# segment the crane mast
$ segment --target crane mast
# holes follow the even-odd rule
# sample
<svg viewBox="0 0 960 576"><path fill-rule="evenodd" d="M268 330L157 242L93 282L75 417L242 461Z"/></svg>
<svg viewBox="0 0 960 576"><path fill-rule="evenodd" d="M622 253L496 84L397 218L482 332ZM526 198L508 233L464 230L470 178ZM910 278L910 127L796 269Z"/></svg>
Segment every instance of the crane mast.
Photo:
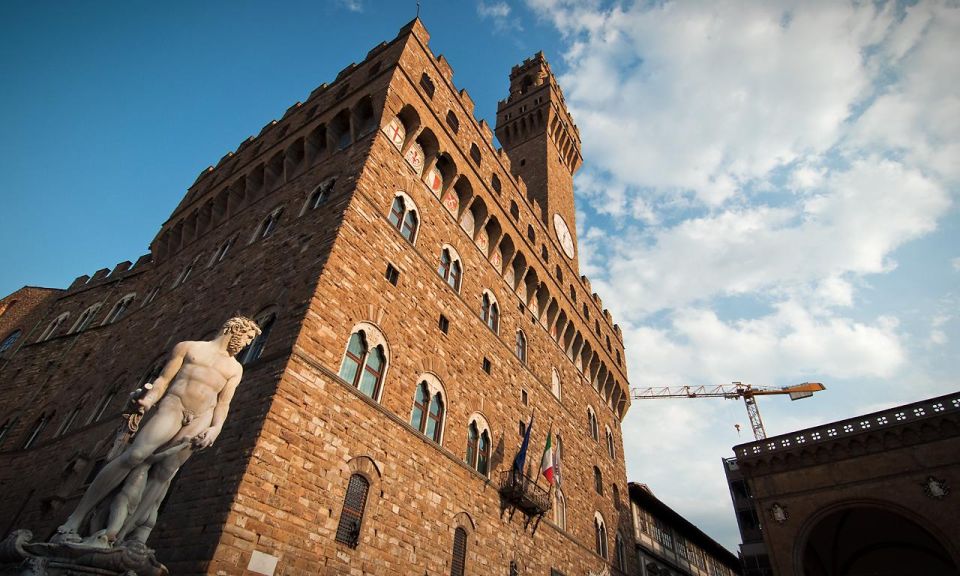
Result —
<svg viewBox="0 0 960 576"><path fill-rule="evenodd" d="M687 398L719 398L734 399L743 398L753 433L756 440L766 439L766 434L756 400L756 396L765 395L789 395L792 401L812 396L816 392L824 390L825 386L821 383L809 382L797 385L783 387L755 386L737 381L727 385L709 386L695 386L634 388L631 394L633 399L641 400L652 399Z"/></svg>

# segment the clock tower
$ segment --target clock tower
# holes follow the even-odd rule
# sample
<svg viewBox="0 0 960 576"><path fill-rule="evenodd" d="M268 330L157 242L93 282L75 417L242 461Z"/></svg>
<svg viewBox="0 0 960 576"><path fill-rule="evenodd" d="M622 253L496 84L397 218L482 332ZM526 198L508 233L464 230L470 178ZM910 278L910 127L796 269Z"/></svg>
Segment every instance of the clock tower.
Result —
<svg viewBox="0 0 960 576"><path fill-rule="evenodd" d="M581 144L578 130L566 106L562 92L542 52L539 52L511 70L509 97L498 103L496 130L497 137L510 159L513 173L521 177L526 185L529 200L538 202L541 211L539 215L551 233L554 243L567 258L574 271L578 273L573 175L582 163Z"/></svg>

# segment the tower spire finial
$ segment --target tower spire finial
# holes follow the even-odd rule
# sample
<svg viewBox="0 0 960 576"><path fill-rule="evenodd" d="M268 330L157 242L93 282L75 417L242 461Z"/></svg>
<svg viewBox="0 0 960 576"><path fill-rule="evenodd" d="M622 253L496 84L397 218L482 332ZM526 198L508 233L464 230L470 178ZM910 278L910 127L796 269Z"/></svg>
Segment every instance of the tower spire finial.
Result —
<svg viewBox="0 0 960 576"><path fill-rule="evenodd" d="M416 18L419 18L420 8L420 3L418 0L416 3Z"/></svg>

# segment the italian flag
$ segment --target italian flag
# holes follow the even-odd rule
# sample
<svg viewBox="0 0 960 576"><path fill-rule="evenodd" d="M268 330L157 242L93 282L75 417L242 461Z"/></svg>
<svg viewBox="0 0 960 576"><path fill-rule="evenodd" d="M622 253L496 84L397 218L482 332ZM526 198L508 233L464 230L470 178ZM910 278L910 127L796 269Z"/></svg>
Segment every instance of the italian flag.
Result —
<svg viewBox="0 0 960 576"><path fill-rule="evenodd" d="M555 474L553 449L552 430L548 434L545 447L541 461L541 473L547 480L551 486L555 481L554 474Z"/></svg>

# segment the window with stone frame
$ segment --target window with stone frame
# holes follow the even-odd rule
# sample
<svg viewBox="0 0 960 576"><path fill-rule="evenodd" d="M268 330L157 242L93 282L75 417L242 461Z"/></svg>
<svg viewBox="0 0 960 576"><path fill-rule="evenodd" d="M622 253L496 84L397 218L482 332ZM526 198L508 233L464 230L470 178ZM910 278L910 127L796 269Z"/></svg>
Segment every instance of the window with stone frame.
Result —
<svg viewBox="0 0 960 576"><path fill-rule="evenodd" d="M395 197L388 215L388 220L393 227L411 244L415 243L416 236L419 228L419 221L418 210L412 199L408 196L399 192Z"/></svg>
<svg viewBox="0 0 960 576"><path fill-rule="evenodd" d="M491 442L489 428L485 421L475 416L468 425L466 459L467 464L485 476L489 476L489 466Z"/></svg>
<svg viewBox="0 0 960 576"><path fill-rule="evenodd" d="M250 343L244 350L237 354L238 359L242 365L246 366L259 359L262 355L276 321L277 316L275 312L264 312L257 316L254 320L261 331Z"/></svg>
<svg viewBox="0 0 960 576"><path fill-rule="evenodd" d="M595 552L606 560L608 557L607 534L606 532L605 522L598 512L595 516L594 526L595 530Z"/></svg>
<svg viewBox="0 0 960 576"><path fill-rule="evenodd" d="M588 426L588 431L591 438L595 441L599 442L599 435L597 418L595 413L591 406L588 406L587 410Z"/></svg>
<svg viewBox="0 0 960 576"><path fill-rule="evenodd" d="M606 431L605 429L608 454L611 459L616 459L615 444L614 438L612 432L608 426L606 426Z"/></svg>
<svg viewBox="0 0 960 576"><path fill-rule="evenodd" d="M615 537L615 551L617 568L622 572L626 572L627 568L626 555L624 541L622 536L618 530Z"/></svg>
<svg viewBox="0 0 960 576"><path fill-rule="evenodd" d="M35 444L50 421L53 415L51 414L43 413L35 422L31 428L22 447L25 450L30 448Z"/></svg>
<svg viewBox="0 0 960 576"><path fill-rule="evenodd" d="M0 446L2 446L4 441L7 437L11 431L19 421L19 416L11 416L6 420L0 428Z"/></svg>
<svg viewBox="0 0 960 576"><path fill-rule="evenodd" d="M602 473L598 467L594 466L593 470L594 472L594 487L597 494L602 495L603 493L603 482Z"/></svg>
<svg viewBox="0 0 960 576"><path fill-rule="evenodd" d="M467 531L462 527L456 527L454 534L451 565L451 576L464 576L466 572L467 538Z"/></svg>
<svg viewBox="0 0 960 576"><path fill-rule="evenodd" d="M0 354L12 348L21 335L23 330L17 329L10 333L0 344Z"/></svg>
<svg viewBox="0 0 960 576"><path fill-rule="evenodd" d="M42 342L46 341L56 336L61 326L66 320L71 315L67 312L60 315L50 322L45 330L41 334L37 341Z"/></svg>
<svg viewBox="0 0 960 576"><path fill-rule="evenodd" d="M336 178L328 178L320 183L308 197L301 214L305 213L308 211L315 210L325 203L328 199L336 182Z"/></svg>
<svg viewBox="0 0 960 576"><path fill-rule="evenodd" d="M251 240L251 243L260 240L266 239L273 235L277 228L283 211L283 207L277 207L264 218L258 226Z"/></svg>
<svg viewBox="0 0 960 576"><path fill-rule="evenodd" d="M439 264L437 270L438 275L453 289L459 293L461 285L463 273L463 268L458 254L449 247L444 247L441 251Z"/></svg>
<svg viewBox="0 0 960 576"><path fill-rule="evenodd" d="M129 309L136 297L136 293L129 293L116 302L106 316L102 324L107 325L115 323L123 317Z"/></svg>
<svg viewBox="0 0 960 576"><path fill-rule="evenodd" d="M112 402L119 392L118 387L114 386L105 394L97 404L87 421L87 424L100 421L106 412Z"/></svg>
<svg viewBox="0 0 960 576"><path fill-rule="evenodd" d="M99 311L102 306L101 301L90 306L82 312L69 332L71 334L77 334L82 332L88 328Z"/></svg>
<svg viewBox="0 0 960 576"><path fill-rule="evenodd" d="M378 402L380 396L383 377L386 369L387 353L384 338L371 326L357 330L352 333L345 352L339 373L341 378L367 396ZM377 343L370 345L370 338L375 338Z"/></svg>
<svg viewBox="0 0 960 576"><path fill-rule="evenodd" d="M358 547L364 511L370 485L368 480L360 474L352 474L349 480L335 537L336 541L353 548Z"/></svg>
<svg viewBox="0 0 960 576"><path fill-rule="evenodd" d="M498 303L495 298L490 292L485 290L482 295L481 312L481 320L495 333L499 334L499 327L500 315Z"/></svg>
<svg viewBox="0 0 960 576"><path fill-rule="evenodd" d="M522 364L527 364L527 339L522 329L518 329L516 333L515 348L515 354Z"/></svg>
<svg viewBox="0 0 960 576"><path fill-rule="evenodd" d="M422 434L437 443L441 442L445 412L445 405L441 391L435 389L439 383L429 382L425 378L417 386L415 391L413 408L411 414L410 424Z"/></svg>
<svg viewBox="0 0 960 576"><path fill-rule="evenodd" d="M554 496L553 521L560 529L565 530L566 528L566 507L564 495L561 489L557 488L555 491Z"/></svg>

